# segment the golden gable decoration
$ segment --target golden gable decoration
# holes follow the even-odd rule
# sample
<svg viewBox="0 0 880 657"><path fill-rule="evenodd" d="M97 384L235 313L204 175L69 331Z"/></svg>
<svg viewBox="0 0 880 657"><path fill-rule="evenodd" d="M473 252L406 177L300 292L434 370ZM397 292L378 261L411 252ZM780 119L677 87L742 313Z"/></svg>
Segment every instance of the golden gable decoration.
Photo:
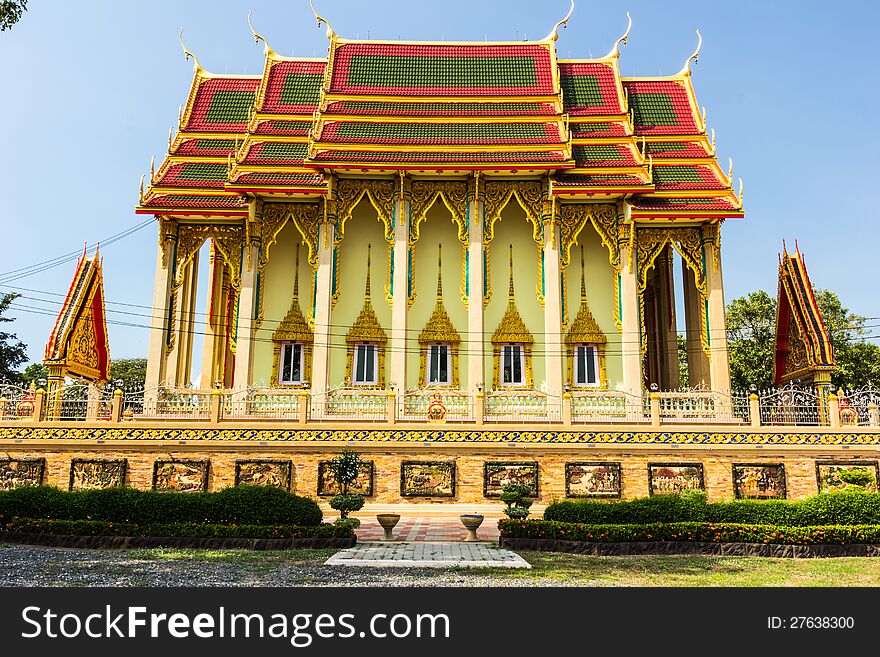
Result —
<svg viewBox="0 0 880 657"><path fill-rule="evenodd" d="M459 384L458 366L460 335L452 323L445 308L443 299L442 280L442 245L438 245L438 262L437 301L433 312L425 326L418 336L418 341L420 345L420 368L419 381L427 385L427 359L429 346L433 344L444 344L449 346L451 357L451 386L457 388Z"/></svg>
<svg viewBox="0 0 880 657"><path fill-rule="evenodd" d="M595 344L598 352L599 370L599 388L604 389L608 388L605 347L607 338L590 311L587 300L585 282L584 251L581 245L581 268L580 307L565 338L567 357L567 363L568 381L570 385L575 386L574 369L574 351L578 345Z"/></svg>
<svg viewBox="0 0 880 657"><path fill-rule="evenodd" d="M103 289L102 267L98 251L90 259L84 250L76 269L63 305L45 349L43 361L48 368L50 380L56 382L70 376L101 384L108 380L110 363Z"/></svg>
<svg viewBox="0 0 880 657"><path fill-rule="evenodd" d="M347 381L353 381L353 364L355 347L359 344L368 343L376 344L377 348L378 372L376 386L362 386L384 389L385 385L385 345L388 339L379 322L372 304L371 297L371 245L368 243L367 262L367 269L365 285L365 297L364 304L357 318L350 328L346 335L347 350L346 367L346 377Z"/></svg>
<svg viewBox="0 0 880 657"><path fill-rule="evenodd" d="M272 368L272 386L297 387L306 387L311 376L312 348L314 340L313 332L301 311L299 299L299 282L300 250L297 244L295 264L296 269L295 274L292 300L290 309L271 337L274 344ZM303 380L301 384L284 383L280 381L280 364L282 343L299 343L303 345Z"/></svg>
<svg viewBox="0 0 880 657"><path fill-rule="evenodd" d="M493 335L491 341L493 345L493 387L497 389L500 385L500 373L502 345L517 344L524 346L525 368L525 386L530 389L533 385L531 349L534 339L524 322L516 306L513 279L512 243L509 247L509 271L508 304L507 309Z"/></svg>

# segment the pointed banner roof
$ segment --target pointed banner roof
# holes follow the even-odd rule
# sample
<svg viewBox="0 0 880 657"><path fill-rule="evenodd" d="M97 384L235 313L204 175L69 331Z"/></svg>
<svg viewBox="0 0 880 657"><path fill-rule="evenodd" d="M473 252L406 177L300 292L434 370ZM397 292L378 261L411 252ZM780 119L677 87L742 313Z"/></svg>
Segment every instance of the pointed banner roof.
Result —
<svg viewBox="0 0 880 657"><path fill-rule="evenodd" d="M793 381L815 381L817 374L833 370L835 365L831 343L815 298L812 285L808 276L802 255L796 245L795 253L789 254L784 246L780 259L774 373L775 383L780 385Z"/></svg>
<svg viewBox="0 0 880 657"><path fill-rule="evenodd" d="M560 27L567 24L571 12L542 40L510 42L421 42L344 39L328 27L328 52L325 58L283 57L250 24L255 41L262 42L265 61L262 76L212 75L196 62L194 78L164 162L152 174L135 212L160 216L228 218L248 216L249 199L315 199L328 195L328 175L391 175L399 172L450 177L480 172L486 176L550 176L550 194L566 200L627 200L633 219L720 219L743 216L742 197L733 190L732 175L721 170L694 91L690 66L699 56L699 45L679 73L664 77L622 77L619 61L633 21L604 58L558 60L556 44Z"/></svg>
<svg viewBox="0 0 880 657"><path fill-rule="evenodd" d="M102 265L97 250L94 256L88 258L85 251L79 261L62 308L46 346L44 360L52 375L69 376L99 383L107 382L110 363L103 289Z"/></svg>

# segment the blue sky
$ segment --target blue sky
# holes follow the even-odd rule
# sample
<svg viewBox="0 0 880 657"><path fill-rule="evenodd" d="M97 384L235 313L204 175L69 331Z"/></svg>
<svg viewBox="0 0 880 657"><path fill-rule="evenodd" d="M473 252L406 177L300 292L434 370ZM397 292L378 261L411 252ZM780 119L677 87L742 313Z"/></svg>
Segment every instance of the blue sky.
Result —
<svg viewBox="0 0 880 657"><path fill-rule="evenodd" d="M880 20L880 2L859 2L588 2L581 0L557 44L560 58L604 56L624 28L628 9L635 22L620 63L625 76L675 73L695 47L695 29L700 27L705 43L693 76L699 102L706 106L708 125L717 131L719 161L734 157L734 176L745 180L746 219L727 222L722 236L727 300L760 288L775 294L777 258L783 240L799 243L815 286L834 289L850 309L870 317L880 317L876 288L880 276L874 199L878 142L875 120L878 102L876 26ZM244 18L252 8L254 24L281 55L325 56L327 39L316 26L306 0L100 2L31 0L28 13L12 31L0 33L1 122L6 152L0 160L0 208L5 246L0 257L0 292L29 287L17 304L12 329L27 343L32 360L39 359L75 266L73 261L15 281L6 273L72 252L143 222L133 213L140 176L148 171L151 154L162 160L169 127L176 124L178 107L185 99L193 73L176 43L179 26L186 26L186 43L210 72L261 73L262 48L254 44ZM319 9L345 37L422 40L509 40L542 38L567 10L568 0L521 1L479 0L407 1L391 0L318 0ZM148 331L143 326L151 304L157 234L151 225L103 249L113 358L144 356Z"/></svg>

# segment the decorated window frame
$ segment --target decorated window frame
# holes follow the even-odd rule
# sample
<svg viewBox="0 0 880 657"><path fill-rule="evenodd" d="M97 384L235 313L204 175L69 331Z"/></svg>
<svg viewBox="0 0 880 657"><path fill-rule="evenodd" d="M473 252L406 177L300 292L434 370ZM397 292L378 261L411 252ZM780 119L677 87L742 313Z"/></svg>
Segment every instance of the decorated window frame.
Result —
<svg viewBox="0 0 880 657"><path fill-rule="evenodd" d="M580 304L578 311L565 337L567 365L567 381L570 386L582 390L594 389L603 390L608 389L608 382L606 362L606 352L607 338L592 314L587 301L584 267L583 249L581 246L581 271ZM579 368L577 364L578 349L594 347L594 364L596 376L596 383L578 383Z"/></svg>
<svg viewBox="0 0 880 657"><path fill-rule="evenodd" d="M533 389L532 349L534 339L524 322L516 306L513 281L513 269L512 246L510 244L509 267L508 306L492 337L493 353L493 389ZM522 383L503 383L502 371L505 347L520 346L522 377Z"/></svg>
<svg viewBox="0 0 880 657"><path fill-rule="evenodd" d="M387 335L381 326L374 310L371 299L370 252L372 247L368 244L367 255L367 269L364 294L364 304L357 318L350 328L345 338L347 346L346 369L345 380L347 385L355 385L360 388L385 389L385 356L387 340ZM360 352L358 348L366 345L371 345L375 347L374 360L374 381L355 382L356 367L359 363L360 356L355 356Z"/></svg>
<svg viewBox="0 0 880 657"><path fill-rule="evenodd" d="M297 246L295 278L290 309L272 336L273 346L273 354L271 380L275 386L286 388L304 388L308 386L311 375L313 336L312 330L302 313L299 300L299 246ZM301 345L301 357L300 368L301 372L300 381L286 381L282 379L283 373L283 351L286 345Z"/></svg>
<svg viewBox="0 0 880 657"><path fill-rule="evenodd" d="M352 384L359 386L375 386L378 381L378 344L370 342L364 342L353 345L353 373Z"/></svg>
<svg viewBox="0 0 880 657"><path fill-rule="evenodd" d="M597 343L581 343L573 346L573 376L572 385L579 388L600 388L602 379L601 373L604 362L604 357Z"/></svg>
<svg viewBox="0 0 880 657"><path fill-rule="evenodd" d="M433 387L437 386L459 388L459 347L461 340L460 336L451 321L445 308L443 297L442 278L442 247L438 244L438 264L437 299L435 307L425 326L419 335L418 340L420 347L420 368L419 381L426 387ZM446 347L446 360L447 376L445 381L431 381L432 351L435 347L439 349Z"/></svg>

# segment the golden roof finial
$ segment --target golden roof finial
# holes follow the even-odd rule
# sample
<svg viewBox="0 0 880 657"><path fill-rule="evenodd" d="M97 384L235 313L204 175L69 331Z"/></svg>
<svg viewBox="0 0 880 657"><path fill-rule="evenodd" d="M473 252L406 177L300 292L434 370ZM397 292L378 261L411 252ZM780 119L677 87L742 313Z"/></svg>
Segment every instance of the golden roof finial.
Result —
<svg viewBox="0 0 880 657"><path fill-rule="evenodd" d="M733 163L732 157L729 157L729 166L727 176L729 185L732 181Z"/></svg>
<svg viewBox="0 0 880 657"><path fill-rule="evenodd" d="M699 60L699 55L702 44L702 37L699 28L696 32L698 39L698 43L696 49L688 58L678 75L690 75L690 64L692 60L696 65Z"/></svg>
<svg viewBox="0 0 880 657"><path fill-rule="evenodd" d="M155 155L151 156L150 167L150 174L151 184L155 182Z"/></svg>
<svg viewBox="0 0 880 657"><path fill-rule="evenodd" d="M252 10L249 10L247 16L247 22L254 38L256 44L261 40L264 44L264 55L268 57L275 54L271 48L267 40L263 36L256 32L256 31L251 21Z"/></svg>
<svg viewBox="0 0 880 657"><path fill-rule="evenodd" d="M173 130L174 130L173 126L169 126L168 141L168 147L170 153L173 141Z"/></svg>
<svg viewBox="0 0 880 657"><path fill-rule="evenodd" d="M371 297L371 244L368 243L367 260L367 266L365 286L365 299L370 301Z"/></svg>
<svg viewBox="0 0 880 657"><path fill-rule="evenodd" d="M185 55L185 60L188 61L192 58L194 65L194 72L197 73L204 72L204 70L201 66L197 58L185 45L183 40L184 28L181 26L179 36L179 41Z"/></svg>
<svg viewBox="0 0 880 657"><path fill-rule="evenodd" d="M442 291L442 244L438 244L438 268L437 291L437 295L438 303L442 301L443 292Z"/></svg>
<svg viewBox="0 0 880 657"><path fill-rule="evenodd" d="M580 245L581 267L581 281L580 286L581 300L582 304L586 302L585 275L584 252L583 245Z"/></svg>
<svg viewBox="0 0 880 657"><path fill-rule="evenodd" d="M296 247L295 270L295 274L293 294L293 301L298 303L299 297L299 274L300 252L300 244L298 241Z"/></svg>
<svg viewBox="0 0 880 657"><path fill-rule="evenodd" d="M716 147L716 137L714 128L712 128L711 131L711 145L712 153L714 154Z"/></svg>
<svg viewBox="0 0 880 657"><path fill-rule="evenodd" d="M627 27L624 33L615 43L612 49L604 58L616 58L620 56L620 46L626 46L628 42L628 38L632 27L632 19L630 13L626 12L628 23Z"/></svg>
<svg viewBox="0 0 880 657"><path fill-rule="evenodd" d="M318 14L313 2L313 0L309 0L309 4L319 27L323 23L327 27L326 35L328 39L333 39L336 35L329 22L324 18Z"/></svg>
<svg viewBox="0 0 880 657"><path fill-rule="evenodd" d="M575 5L574 0L570 0L570 7L568 12L565 17L556 23L550 33L545 37L544 41L556 41L558 38L558 31L561 27L566 26L574 10Z"/></svg>
<svg viewBox="0 0 880 657"><path fill-rule="evenodd" d="M183 113L183 105L181 104L179 105L178 114L178 123L180 127L182 125Z"/></svg>
<svg viewBox="0 0 880 657"><path fill-rule="evenodd" d="M145 175L142 175L140 179L139 194L139 204L143 206L144 200L144 183Z"/></svg>
<svg viewBox="0 0 880 657"><path fill-rule="evenodd" d="M739 195L738 193L740 208L742 208L743 204L743 180L740 176L739 181Z"/></svg>
<svg viewBox="0 0 880 657"><path fill-rule="evenodd" d="M508 292L509 302L513 303L515 299L513 276L513 254L512 243L509 246L509 287Z"/></svg>

